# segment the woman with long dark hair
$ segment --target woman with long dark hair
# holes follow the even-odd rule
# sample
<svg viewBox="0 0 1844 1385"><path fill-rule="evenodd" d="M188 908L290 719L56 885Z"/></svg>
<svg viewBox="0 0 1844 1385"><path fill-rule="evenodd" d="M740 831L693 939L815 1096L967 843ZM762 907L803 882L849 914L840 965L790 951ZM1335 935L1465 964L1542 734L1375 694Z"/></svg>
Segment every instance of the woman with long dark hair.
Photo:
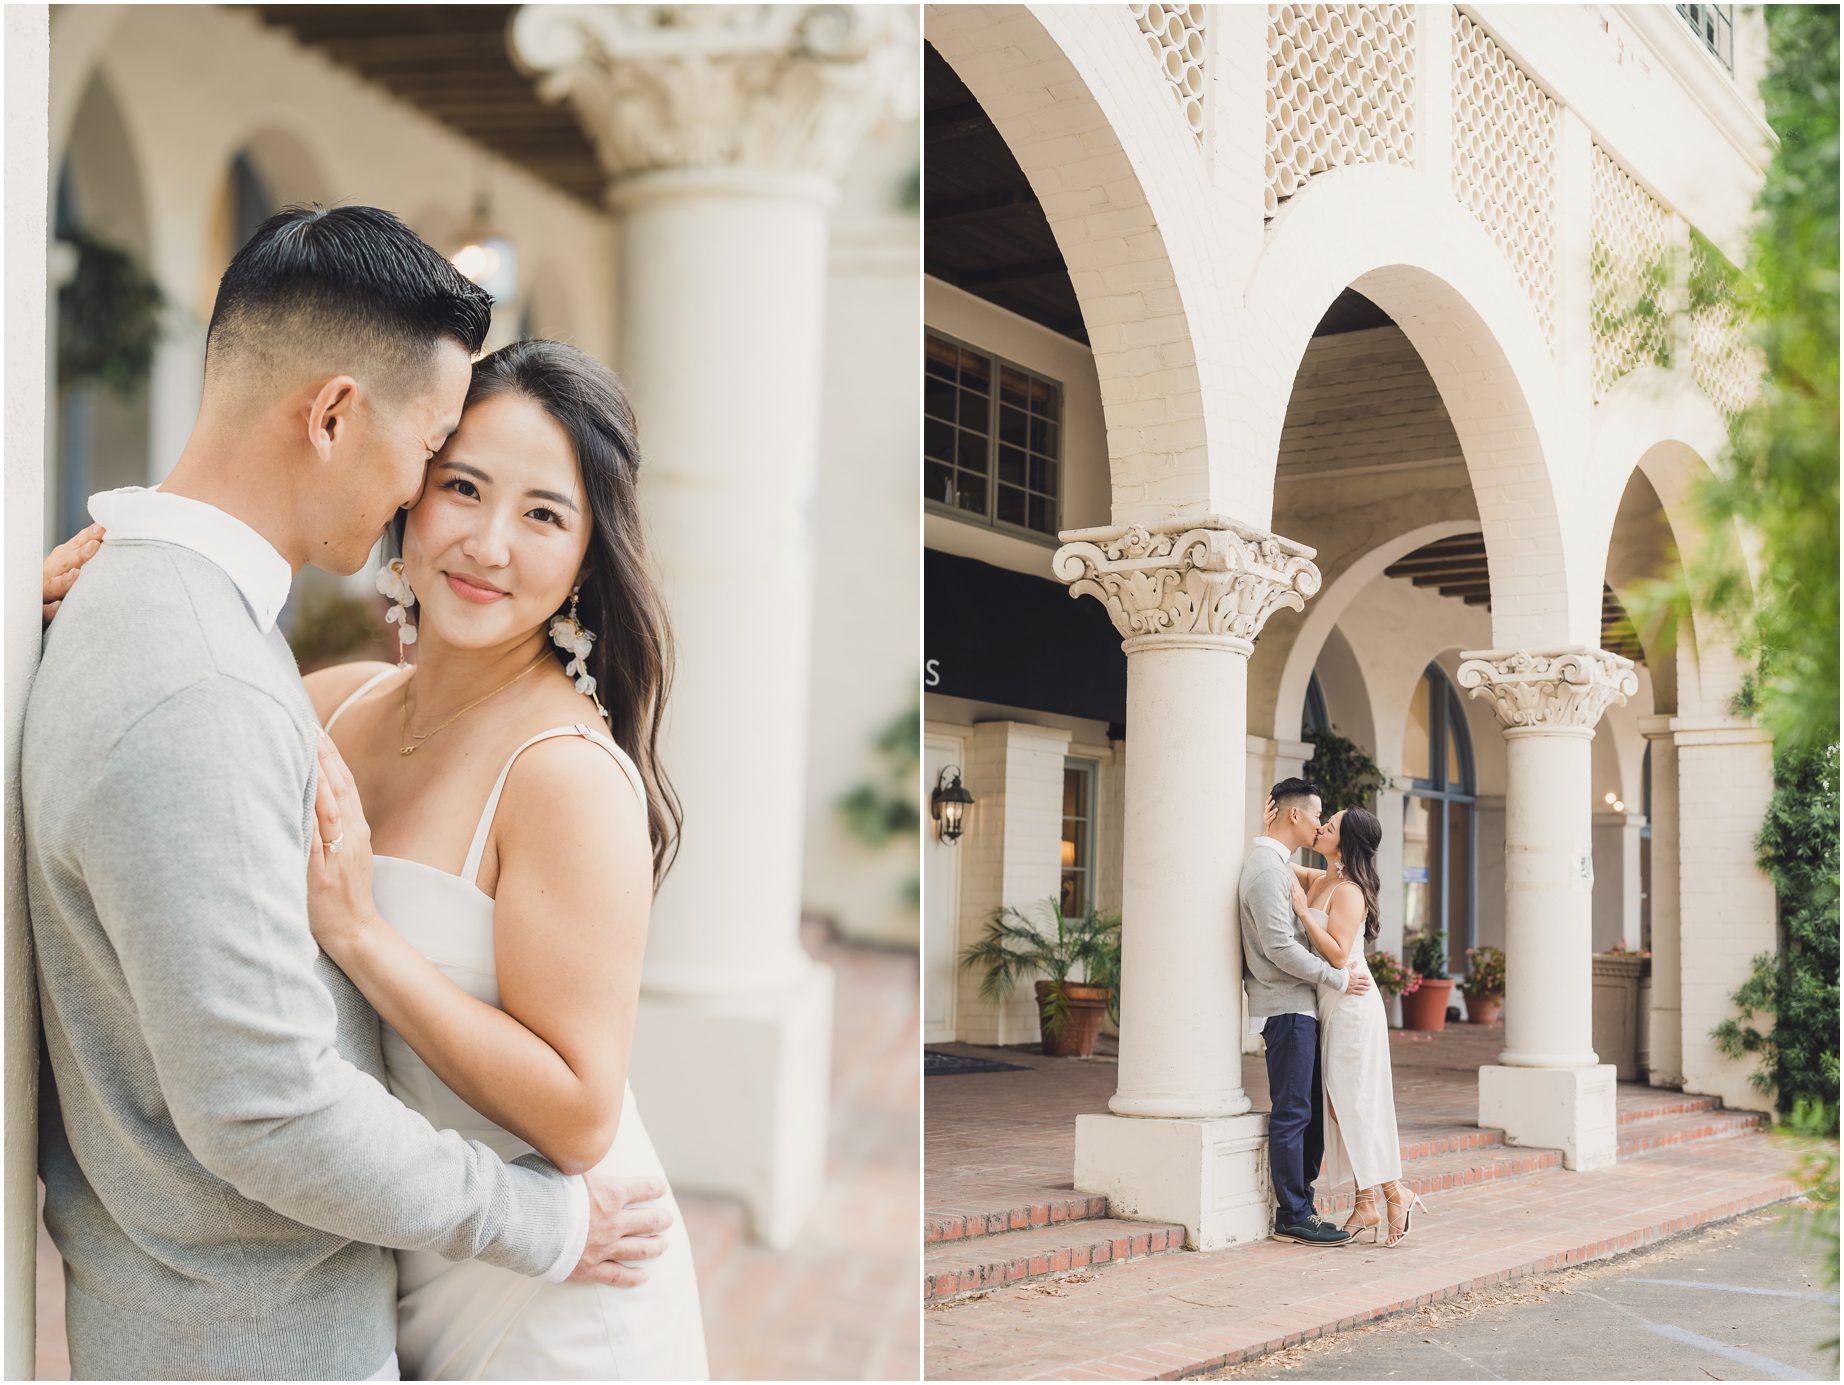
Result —
<svg viewBox="0 0 1844 1385"><path fill-rule="evenodd" d="M1354 1234L1367 1230L1390 1246L1400 1243L1408 1234L1411 1205L1420 1201L1402 1182L1399 1136L1394 1104L1387 1021L1380 993L1373 988L1359 995L1321 985L1318 996L1327 1177L1331 1186L1351 1179L1355 1190L1353 1211L1344 1228ZM1363 948L1378 936L1380 881L1375 858L1382 834L1378 818L1359 806L1336 813L1323 823L1312 847L1329 862L1325 871L1295 865L1294 908L1313 946L1328 963L1370 976ZM1388 1217L1377 1208L1379 1191Z"/></svg>

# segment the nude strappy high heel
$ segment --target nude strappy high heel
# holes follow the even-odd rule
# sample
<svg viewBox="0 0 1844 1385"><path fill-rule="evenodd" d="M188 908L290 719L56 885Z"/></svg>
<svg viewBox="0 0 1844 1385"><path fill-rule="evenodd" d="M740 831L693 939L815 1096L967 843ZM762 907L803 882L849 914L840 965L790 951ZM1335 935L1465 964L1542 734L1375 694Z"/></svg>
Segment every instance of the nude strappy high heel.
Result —
<svg viewBox="0 0 1844 1385"><path fill-rule="evenodd" d="M1383 1186L1385 1204L1388 1212L1389 1228L1387 1237L1382 1243L1387 1246L1396 1246L1406 1239L1409 1232L1411 1211L1418 1206L1427 1211L1426 1205L1418 1194L1398 1179Z"/></svg>
<svg viewBox="0 0 1844 1385"><path fill-rule="evenodd" d="M1352 1213L1342 1227L1344 1231L1351 1234L1354 1240L1366 1229L1371 1231L1373 1245L1378 1242L1384 1220L1378 1209L1376 1189L1361 1189L1356 1192Z"/></svg>

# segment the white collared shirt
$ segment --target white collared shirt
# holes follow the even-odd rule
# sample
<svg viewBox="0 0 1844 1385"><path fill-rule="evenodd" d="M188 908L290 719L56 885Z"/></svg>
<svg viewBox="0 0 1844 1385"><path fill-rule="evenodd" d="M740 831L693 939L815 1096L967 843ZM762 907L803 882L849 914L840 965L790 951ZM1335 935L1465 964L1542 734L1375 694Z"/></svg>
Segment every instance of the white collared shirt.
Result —
<svg viewBox="0 0 1844 1385"><path fill-rule="evenodd" d="M87 503L91 517L106 529L106 541L142 540L169 543L199 554L221 568L234 582L264 634L271 632L288 597L294 574L292 566L263 536L241 520L209 503L144 487L128 487L94 494Z"/></svg>

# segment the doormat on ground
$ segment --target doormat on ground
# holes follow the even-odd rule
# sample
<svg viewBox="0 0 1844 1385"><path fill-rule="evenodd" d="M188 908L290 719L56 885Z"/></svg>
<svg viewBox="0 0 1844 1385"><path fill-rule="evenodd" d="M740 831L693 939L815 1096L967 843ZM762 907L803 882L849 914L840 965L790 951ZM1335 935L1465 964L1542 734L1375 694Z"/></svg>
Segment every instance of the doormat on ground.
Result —
<svg viewBox="0 0 1844 1385"><path fill-rule="evenodd" d="M1025 1066L976 1058L925 1048L924 1077L978 1073L1028 1070Z"/></svg>

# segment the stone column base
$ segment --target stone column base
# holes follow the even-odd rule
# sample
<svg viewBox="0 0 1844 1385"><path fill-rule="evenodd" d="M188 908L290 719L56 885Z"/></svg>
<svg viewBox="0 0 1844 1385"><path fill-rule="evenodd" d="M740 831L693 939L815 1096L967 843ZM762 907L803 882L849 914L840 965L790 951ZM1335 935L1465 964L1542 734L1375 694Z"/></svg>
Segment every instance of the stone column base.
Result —
<svg viewBox="0 0 1844 1385"><path fill-rule="evenodd" d="M738 996L678 996L641 993L630 1077L643 1121L676 1190L731 1196L745 1204L753 1236L775 1248L790 1244L817 1200L826 1172L834 977L830 967L815 964L795 984L778 990Z"/></svg>
<svg viewBox="0 0 1844 1385"><path fill-rule="evenodd" d="M1479 1068L1479 1126L1504 1130L1509 1145L1561 1149L1566 1168L1583 1171L1612 1166L1616 1161L1617 1143L1614 1065L1602 1064L1588 1067L1552 1069L1490 1065Z"/></svg>
<svg viewBox="0 0 1844 1385"><path fill-rule="evenodd" d="M1236 1243L1264 1239L1272 1229L1272 1197L1266 1150L1267 1114L1253 1113L1216 1119L1153 1119L1081 1114L1077 1119L1074 1187L1077 1191L1107 1196L1113 1217L1184 1224L1187 1249L1212 1251Z"/></svg>

